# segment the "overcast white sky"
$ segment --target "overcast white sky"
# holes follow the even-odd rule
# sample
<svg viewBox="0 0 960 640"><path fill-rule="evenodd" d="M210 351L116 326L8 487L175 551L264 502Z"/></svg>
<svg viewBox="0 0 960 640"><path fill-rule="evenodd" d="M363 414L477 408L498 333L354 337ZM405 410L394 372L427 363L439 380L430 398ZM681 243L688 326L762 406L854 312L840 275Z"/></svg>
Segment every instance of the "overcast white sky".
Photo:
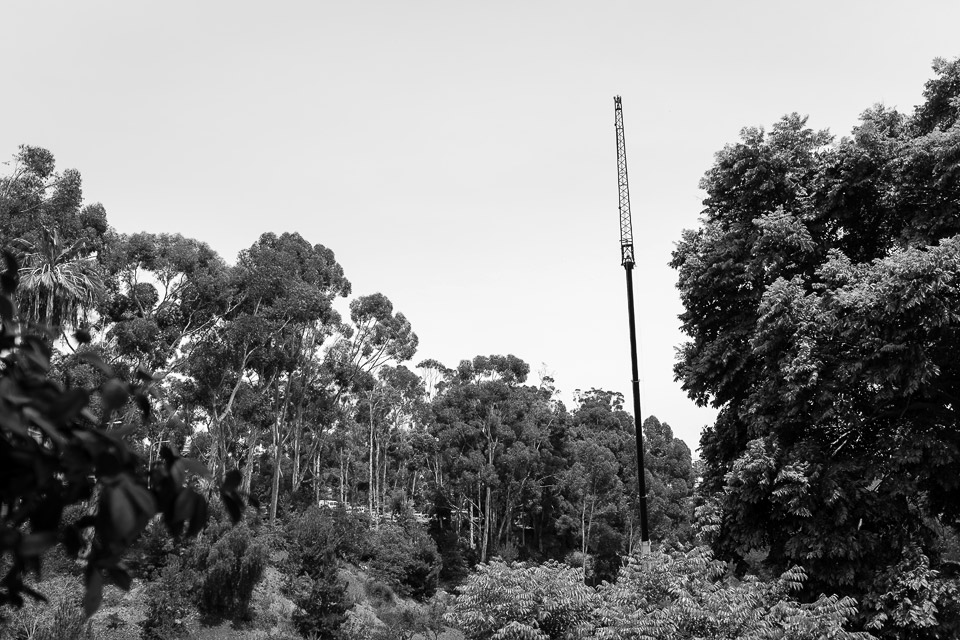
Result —
<svg viewBox="0 0 960 640"><path fill-rule="evenodd" d="M604 387L630 395L630 372L623 270L620 266L613 95L623 97L638 265L635 275L639 308L643 413L670 423L694 450L714 411L696 408L673 380L674 347L682 341L674 273L665 265L682 229L697 226L703 195L697 184L716 152L745 126L767 126L792 110L810 115L810 124L844 136L864 109L879 101L909 111L918 103L934 57L960 56L960 3L955 0L896 2L880 0L607 2L527 1L230 2L4 2L0 24L0 157L8 159L22 142L53 151L60 167L81 170L87 202L101 201L118 231L178 232L207 242L230 263L264 231L294 231L335 251L357 295L383 291L411 320L422 344L415 361L434 357L450 366L479 354L514 353L539 370L544 362L568 401L575 388Z"/></svg>

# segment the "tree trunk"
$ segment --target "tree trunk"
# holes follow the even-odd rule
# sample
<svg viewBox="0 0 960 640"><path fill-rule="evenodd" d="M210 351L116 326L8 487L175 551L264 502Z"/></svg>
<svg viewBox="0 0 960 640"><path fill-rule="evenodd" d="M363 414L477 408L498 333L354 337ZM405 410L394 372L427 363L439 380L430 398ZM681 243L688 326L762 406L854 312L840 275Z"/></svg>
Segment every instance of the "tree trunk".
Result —
<svg viewBox="0 0 960 640"><path fill-rule="evenodd" d="M497 536L498 544L502 545L505 541L505 534L509 534L511 516L513 508L511 494L511 486L507 485L506 503L503 520L501 521Z"/></svg>
<svg viewBox="0 0 960 640"><path fill-rule="evenodd" d="M248 444L247 459L245 465L243 476L242 490L243 494L249 496L251 489L253 470L255 458L256 443L259 437L254 428L251 428L251 432L248 436Z"/></svg>
<svg viewBox="0 0 960 640"><path fill-rule="evenodd" d="M475 526L474 511L474 506L472 500L467 500L467 513L469 521L470 547L472 549L476 548Z"/></svg>
<svg viewBox="0 0 960 640"><path fill-rule="evenodd" d="M281 462L283 441L281 437L280 428L285 421L290 397L290 389L293 376L292 371L287 379L282 404L280 400L280 385L278 381L276 406L278 410L273 426L274 463L271 492L271 499L269 513L269 520L272 524L276 519L278 505L281 473Z"/></svg>
<svg viewBox="0 0 960 640"><path fill-rule="evenodd" d="M372 405L371 403L370 412L369 447L369 451L368 456L369 460L368 477L368 508L372 524L376 529L377 523L374 514L374 455L373 451L374 445L374 426Z"/></svg>
<svg viewBox="0 0 960 640"><path fill-rule="evenodd" d="M339 464L340 496L341 503L346 503L345 478L344 450L341 446L339 453Z"/></svg>
<svg viewBox="0 0 960 640"><path fill-rule="evenodd" d="M486 484L485 491L485 496L484 507L485 511L484 515L482 535L483 535L481 557L481 562L487 562L489 549L490 532L492 504L492 491L490 486Z"/></svg>
<svg viewBox="0 0 960 640"><path fill-rule="evenodd" d="M296 493L299 488L301 483L300 472L301 441L302 437L302 418L299 418L293 432L293 444L292 463L293 465L291 483L291 492Z"/></svg>

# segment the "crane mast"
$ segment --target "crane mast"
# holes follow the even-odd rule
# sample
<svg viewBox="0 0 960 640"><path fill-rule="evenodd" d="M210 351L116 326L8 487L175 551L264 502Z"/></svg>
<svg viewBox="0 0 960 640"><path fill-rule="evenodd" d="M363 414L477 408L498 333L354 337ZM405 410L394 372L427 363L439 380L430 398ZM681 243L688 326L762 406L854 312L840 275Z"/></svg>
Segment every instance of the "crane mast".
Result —
<svg viewBox="0 0 960 640"><path fill-rule="evenodd" d="M615 123L617 150L619 205L621 240L621 251L622 265L625 266L634 264L634 253L628 179L625 137L623 124L622 105L620 96L614 96L615 108Z"/></svg>
<svg viewBox="0 0 960 640"><path fill-rule="evenodd" d="M620 96L614 96L617 151L620 225L621 235L621 263L626 273L626 278L632 376L632 385L637 456L639 509L640 513L641 545L641 554L648 554L650 550L647 510L647 495L645 483L645 471L639 383L639 375L632 272L635 264L627 168L626 150L621 100Z"/></svg>

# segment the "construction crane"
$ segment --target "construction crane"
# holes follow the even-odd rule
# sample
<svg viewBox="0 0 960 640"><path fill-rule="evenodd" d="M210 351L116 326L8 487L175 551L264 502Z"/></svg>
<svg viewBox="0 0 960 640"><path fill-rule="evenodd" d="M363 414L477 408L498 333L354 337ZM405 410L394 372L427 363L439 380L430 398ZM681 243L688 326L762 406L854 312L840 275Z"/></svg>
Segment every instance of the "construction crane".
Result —
<svg viewBox="0 0 960 640"><path fill-rule="evenodd" d="M637 456L638 482L641 537L640 554L650 554L650 544L647 511L647 496L645 482L644 448L642 428L637 345L632 273L635 262L629 192L626 151L621 100L620 96L614 96L618 175L620 227L621 233L621 263L625 270L626 278L632 372L632 385Z"/></svg>

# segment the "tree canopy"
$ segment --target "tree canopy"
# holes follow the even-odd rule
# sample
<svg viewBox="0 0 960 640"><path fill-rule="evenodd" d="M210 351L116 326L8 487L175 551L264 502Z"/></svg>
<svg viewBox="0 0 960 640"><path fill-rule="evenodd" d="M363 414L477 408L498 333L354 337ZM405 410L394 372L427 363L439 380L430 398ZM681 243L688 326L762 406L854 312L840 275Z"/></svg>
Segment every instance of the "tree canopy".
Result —
<svg viewBox="0 0 960 640"><path fill-rule="evenodd" d="M960 62L937 61L924 93L925 101L909 116L879 105L866 110L851 135L836 141L826 132L812 131L798 114L787 115L767 132L757 128L743 129L740 142L723 148L700 184L707 194L701 228L685 232L672 257L685 310L680 317L689 341L681 347L675 373L693 399L721 409L715 424L705 430L700 443L706 470L701 495L718 510L715 546L724 556L738 558L761 552L778 571L796 563L808 568L811 589L840 589L866 599L889 588L887 568L929 557L937 567L942 529L960 526L960 434L957 411L960 398L960 282Z"/></svg>

